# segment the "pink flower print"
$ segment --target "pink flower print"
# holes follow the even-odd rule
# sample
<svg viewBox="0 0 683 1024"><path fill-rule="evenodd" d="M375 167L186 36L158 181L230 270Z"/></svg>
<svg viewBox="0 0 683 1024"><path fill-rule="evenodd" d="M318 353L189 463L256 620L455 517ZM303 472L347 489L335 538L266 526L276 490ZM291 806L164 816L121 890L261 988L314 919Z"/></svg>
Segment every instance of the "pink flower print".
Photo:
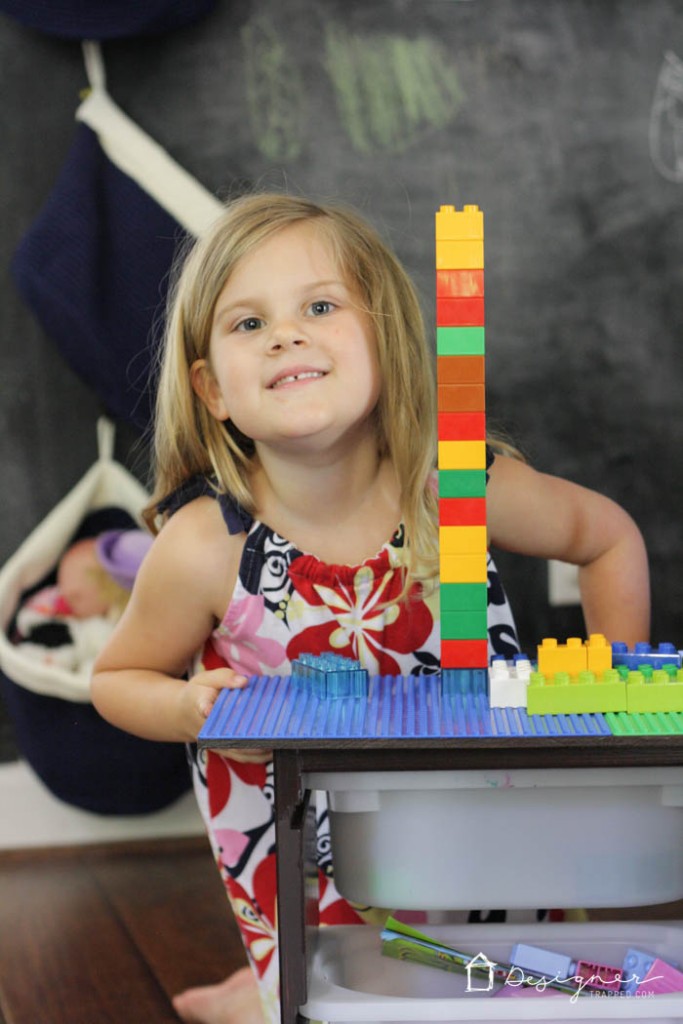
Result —
<svg viewBox="0 0 683 1024"><path fill-rule="evenodd" d="M249 676L253 675L272 674L267 671L280 666L286 659L286 650L279 642L259 633L265 617L265 602L262 595L248 595L242 599L232 601L226 621L217 629L217 635L224 637L227 643L221 645L229 663L233 668Z"/></svg>

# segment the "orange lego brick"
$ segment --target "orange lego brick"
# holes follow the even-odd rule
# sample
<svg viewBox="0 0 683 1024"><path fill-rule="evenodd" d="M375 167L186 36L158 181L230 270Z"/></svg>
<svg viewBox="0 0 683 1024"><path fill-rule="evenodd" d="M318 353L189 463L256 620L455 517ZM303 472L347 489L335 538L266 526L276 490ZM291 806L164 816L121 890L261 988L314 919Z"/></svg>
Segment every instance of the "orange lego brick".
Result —
<svg viewBox="0 0 683 1024"><path fill-rule="evenodd" d="M454 469L486 469L486 445L484 440L464 441L439 441L437 442L438 454L438 468L443 470Z"/></svg>
<svg viewBox="0 0 683 1024"><path fill-rule="evenodd" d="M459 326L484 326L485 320L484 298L477 296L472 297L437 297L436 304L436 322L438 327Z"/></svg>
<svg viewBox="0 0 683 1024"><path fill-rule="evenodd" d="M472 583L487 582L488 578L487 565L487 556L486 551L474 554L454 554L440 553L439 560L440 569L439 574L440 581L444 583Z"/></svg>
<svg viewBox="0 0 683 1024"><path fill-rule="evenodd" d="M444 269L436 271L436 297L468 297L484 295L484 272L480 269Z"/></svg>
<svg viewBox="0 0 683 1024"><path fill-rule="evenodd" d="M442 205L435 218L437 240L444 239L483 239L484 233L483 213L477 205L469 204L464 206L462 211L457 211L453 205Z"/></svg>
<svg viewBox="0 0 683 1024"><path fill-rule="evenodd" d="M437 381L439 385L463 383L485 383L485 356L437 356Z"/></svg>
<svg viewBox="0 0 683 1024"><path fill-rule="evenodd" d="M576 676L581 672L587 670L587 650L581 638L569 638L565 644L559 644L555 638L544 638L537 649L538 673L550 678L558 673L565 673L571 676Z"/></svg>
<svg viewBox="0 0 683 1024"><path fill-rule="evenodd" d="M441 525L439 529L439 539L440 551L445 555L471 554L476 555L487 552L487 533L485 525Z"/></svg>
<svg viewBox="0 0 683 1024"><path fill-rule="evenodd" d="M462 384L439 384L437 390L437 408L439 412L449 411L453 412L462 411L485 411L485 384L476 384L464 383Z"/></svg>
<svg viewBox="0 0 683 1024"><path fill-rule="evenodd" d="M483 240L465 239L467 240L445 240L437 241L436 250L436 269L484 269L484 249Z"/></svg>
<svg viewBox="0 0 683 1024"><path fill-rule="evenodd" d="M591 634L586 642L587 664L587 669L597 675L600 675L612 667L612 647L603 634Z"/></svg>
<svg viewBox="0 0 683 1024"><path fill-rule="evenodd" d="M439 521L440 526L465 526L486 525L486 497L463 497L461 498L440 498L438 503Z"/></svg>
<svg viewBox="0 0 683 1024"><path fill-rule="evenodd" d="M485 438L486 425L485 412L481 411L470 412L460 411L456 412L438 412L437 434L440 440L480 440ZM442 357L446 358L463 358L461 357Z"/></svg>

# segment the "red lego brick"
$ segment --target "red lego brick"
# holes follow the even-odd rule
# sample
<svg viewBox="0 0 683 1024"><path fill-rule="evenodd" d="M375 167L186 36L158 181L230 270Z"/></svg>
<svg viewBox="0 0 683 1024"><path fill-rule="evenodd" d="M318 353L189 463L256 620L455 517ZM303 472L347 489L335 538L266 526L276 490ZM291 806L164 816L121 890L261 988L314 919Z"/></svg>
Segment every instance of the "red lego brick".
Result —
<svg viewBox="0 0 683 1024"><path fill-rule="evenodd" d="M463 526L486 525L486 498L441 498L438 503L439 511L439 526Z"/></svg>
<svg viewBox="0 0 683 1024"><path fill-rule="evenodd" d="M441 644L441 668L488 668L488 643L486 639L456 640L442 639Z"/></svg>
<svg viewBox="0 0 683 1024"><path fill-rule="evenodd" d="M485 326L484 298L477 296L472 297L437 297L436 304L436 321L437 327L458 326Z"/></svg>
<svg viewBox="0 0 683 1024"><path fill-rule="evenodd" d="M481 384L447 384L437 386L437 408L439 412L476 411L485 411L485 386Z"/></svg>
<svg viewBox="0 0 683 1024"><path fill-rule="evenodd" d="M471 412L462 411L458 412L438 412L438 436L440 440L480 440L485 437L486 425L485 412L479 411ZM443 357L447 358L463 358L461 357Z"/></svg>
<svg viewBox="0 0 683 1024"><path fill-rule="evenodd" d="M437 356L437 380L439 385L463 383L485 383L485 356L461 355L463 356Z"/></svg>
<svg viewBox="0 0 683 1024"><path fill-rule="evenodd" d="M436 271L436 297L468 297L484 295L484 272L480 269L442 269Z"/></svg>

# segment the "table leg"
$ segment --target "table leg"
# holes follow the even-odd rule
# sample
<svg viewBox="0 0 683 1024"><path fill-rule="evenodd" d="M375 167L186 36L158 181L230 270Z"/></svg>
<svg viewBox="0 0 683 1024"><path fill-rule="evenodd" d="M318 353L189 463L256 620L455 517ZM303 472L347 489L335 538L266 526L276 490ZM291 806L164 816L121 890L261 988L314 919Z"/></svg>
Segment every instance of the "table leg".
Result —
<svg viewBox="0 0 683 1024"><path fill-rule="evenodd" d="M296 750L275 750L274 758L277 869L278 943L279 948L281 1024L305 1024L305 1020L297 1010L306 1000L306 918L304 837L310 792L303 790L300 759Z"/></svg>

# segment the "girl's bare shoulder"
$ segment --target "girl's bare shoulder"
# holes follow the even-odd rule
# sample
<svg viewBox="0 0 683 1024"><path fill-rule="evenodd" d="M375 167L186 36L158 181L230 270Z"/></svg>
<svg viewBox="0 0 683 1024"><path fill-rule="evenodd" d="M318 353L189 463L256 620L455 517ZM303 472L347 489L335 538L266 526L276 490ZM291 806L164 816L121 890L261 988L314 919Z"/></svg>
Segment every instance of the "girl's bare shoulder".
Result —
<svg viewBox="0 0 683 1024"><path fill-rule="evenodd" d="M157 560L164 563L171 575L187 580L191 589L200 590L205 599L209 598L214 615L221 620L235 585L245 538L244 534L230 534L217 501L211 497L199 497L181 508L164 524L152 547Z"/></svg>

